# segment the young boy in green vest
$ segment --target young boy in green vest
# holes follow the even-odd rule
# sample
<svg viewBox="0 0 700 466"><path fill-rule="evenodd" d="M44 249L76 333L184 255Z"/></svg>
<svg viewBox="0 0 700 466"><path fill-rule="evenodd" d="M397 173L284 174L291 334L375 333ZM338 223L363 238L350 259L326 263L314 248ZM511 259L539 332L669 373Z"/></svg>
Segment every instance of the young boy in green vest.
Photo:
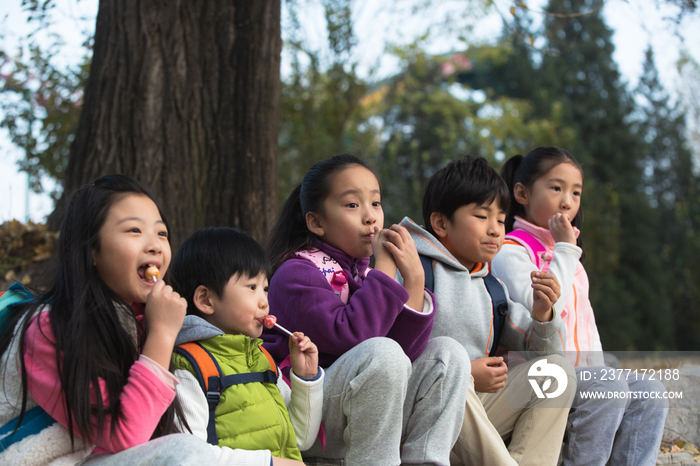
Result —
<svg viewBox="0 0 700 466"><path fill-rule="evenodd" d="M208 228L199 231L185 241L174 256L169 270L173 288L188 301L187 316L176 342L178 346L173 357L174 373L178 379L177 396L191 433L210 442L220 464L283 465L302 465L300 450L306 450L315 442L320 425L323 395L323 371L318 365L317 347L299 331L289 338L291 369L289 375L291 391L269 354L262 348L260 340L264 319L268 314L267 290L270 267L265 252L257 242L245 233L231 228Z"/></svg>

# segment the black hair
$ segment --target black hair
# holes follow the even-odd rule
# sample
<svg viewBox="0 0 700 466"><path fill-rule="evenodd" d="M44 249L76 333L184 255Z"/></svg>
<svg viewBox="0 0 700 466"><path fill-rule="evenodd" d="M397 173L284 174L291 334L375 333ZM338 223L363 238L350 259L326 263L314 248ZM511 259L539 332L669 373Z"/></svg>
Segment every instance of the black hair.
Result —
<svg viewBox="0 0 700 466"><path fill-rule="evenodd" d="M235 276L244 276L250 278L263 274L270 277L270 263L262 247L247 233L233 228L221 227L200 229L184 241L175 254L169 269L169 275L173 288L188 301L187 314L202 316L193 301L195 289L202 285L221 297L229 280Z"/></svg>
<svg viewBox="0 0 700 466"><path fill-rule="evenodd" d="M489 205L495 200L504 211L508 212L510 199L507 186L503 180L484 158L471 155L465 155L460 159L452 161L432 175L426 185L423 198L423 217L426 230L436 236L431 224L431 216L435 211L442 214L452 221L456 210L462 206L474 203L478 205Z"/></svg>
<svg viewBox="0 0 700 466"><path fill-rule="evenodd" d="M309 212L323 214L323 203L331 191L333 177L338 173L353 166L361 166L375 173L363 160L352 154L339 154L315 164L308 170L301 184L295 188L284 203L279 217L268 238L268 251L272 265L273 274L285 260L295 251L313 246L316 236L308 229L305 216Z"/></svg>
<svg viewBox="0 0 700 466"><path fill-rule="evenodd" d="M93 442L104 434L105 418L111 416L111 429L115 428L123 413L119 400L131 368L140 354L132 333L126 328L125 321L136 331L138 324L128 304L102 281L94 267L93 251L99 248L99 233L113 205L125 196L133 194L146 196L153 200L147 189L133 179L120 175L107 175L80 188L73 193L64 215L55 255L56 273L49 289L35 298L29 305L13 307L9 322L0 332L0 354L4 354L11 345L18 323L20 351L24 351L25 335L33 314L46 303L50 304L49 314L51 329L55 339L56 366L64 397L64 404L72 443L75 426L82 437ZM184 419L176 400L166 411L154 433L154 437L178 431L174 423L175 416ZM22 380L22 403L20 417L24 416L27 403L27 379L24 358L20 357ZM101 390L103 385L110 404L104 405ZM162 220L167 223L159 207ZM96 426L96 436L92 433Z"/></svg>
<svg viewBox="0 0 700 466"><path fill-rule="evenodd" d="M506 232L512 232L516 215L524 219L526 215L524 206L516 201L514 190L516 184L520 183L527 188L531 188L537 180L559 164L568 163L579 169L583 180L584 175L582 167L572 154L564 149L556 147L539 147L529 152L526 156L516 155L507 160L503 166L501 172L502 177L507 183L511 199L509 212L506 218ZM581 230L583 221L583 210L580 206L577 213L570 223ZM577 245L582 248L581 236L577 240ZM583 262L583 254L580 261Z"/></svg>

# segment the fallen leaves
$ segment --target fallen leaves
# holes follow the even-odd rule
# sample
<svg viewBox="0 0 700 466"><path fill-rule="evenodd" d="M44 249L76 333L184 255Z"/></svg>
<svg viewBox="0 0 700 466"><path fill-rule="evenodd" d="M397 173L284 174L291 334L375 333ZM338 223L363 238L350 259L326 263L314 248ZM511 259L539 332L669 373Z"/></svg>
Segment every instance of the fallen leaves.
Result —
<svg viewBox="0 0 700 466"><path fill-rule="evenodd" d="M45 224L36 224L30 221L26 225L16 220L0 223L0 277L8 282L15 280L18 275L33 263L45 260L55 252L57 233L49 231ZM26 285L32 280L26 274L22 279L22 283Z"/></svg>

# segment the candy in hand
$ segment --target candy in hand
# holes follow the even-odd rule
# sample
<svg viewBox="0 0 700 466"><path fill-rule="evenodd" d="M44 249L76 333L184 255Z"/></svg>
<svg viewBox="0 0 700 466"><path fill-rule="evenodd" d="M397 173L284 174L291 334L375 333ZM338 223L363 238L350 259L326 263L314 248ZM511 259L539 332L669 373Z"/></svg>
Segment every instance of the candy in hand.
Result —
<svg viewBox="0 0 700 466"><path fill-rule="evenodd" d="M149 266L146 270L144 275L145 275L146 280L155 282L159 276L160 273L158 267L154 266Z"/></svg>
<svg viewBox="0 0 700 466"><path fill-rule="evenodd" d="M545 261L541 270L543 272L548 272L549 270L549 266L550 264L553 259L553 255L551 252L547 251L542 255L542 259Z"/></svg>

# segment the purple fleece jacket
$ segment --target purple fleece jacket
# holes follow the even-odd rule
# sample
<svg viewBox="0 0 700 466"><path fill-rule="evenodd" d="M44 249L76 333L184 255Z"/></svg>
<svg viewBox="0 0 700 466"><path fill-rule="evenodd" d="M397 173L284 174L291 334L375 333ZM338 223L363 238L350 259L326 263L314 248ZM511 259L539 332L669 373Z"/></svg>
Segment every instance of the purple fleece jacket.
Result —
<svg viewBox="0 0 700 466"><path fill-rule="evenodd" d="M408 299L408 292L392 278L377 270L371 270L365 277L365 271L369 265L369 258L356 259L318 240L317 247L337 260L348 276L349 296L348 304L344 304L315 264L305 259L293 257L286 260L274 274L270 283L268 295L271 314L276 316L279 324L291 331L302 331L317 345L319 352L319 366L327 368L340 356L361 342L374 337L388 337L399 343L408 357L413 361L419 356L427 344L434 323L434 313L424 314L412 310L403 306ZM280 362L289 354L288 337L274 329L265 329L262 338L266 343L265 348ZM434 310L436 299L431 295Z"/></svg>

